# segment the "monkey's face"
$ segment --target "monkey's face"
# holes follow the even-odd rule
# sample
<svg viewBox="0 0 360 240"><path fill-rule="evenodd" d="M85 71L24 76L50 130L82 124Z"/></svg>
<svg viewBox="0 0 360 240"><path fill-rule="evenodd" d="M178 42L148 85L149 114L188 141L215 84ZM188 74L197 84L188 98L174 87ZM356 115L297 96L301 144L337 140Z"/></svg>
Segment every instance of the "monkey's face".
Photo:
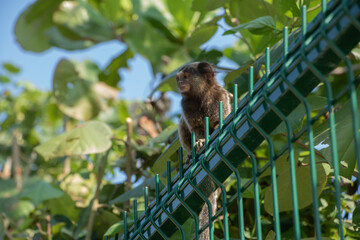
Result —
<svg viewBox="0 0 360 240"><path fill-rule="evenodd" d="M191 77L190 73L186 72L180 70L177 74L176 76L177 84L178 91L181 93L185 93L190 91L191 87L191 82L190 84L191 78Z"/></svg>
<svg viewBox="0 0 360 240"><path fill-rule="evenodd" d="M197 94L202 91L206 90L208 85L212 85L215 80L216 83L215 77L214 70L210 63L204 62L195 62L187 65L180 69L176 76L177 84L178 91L182 94Z"/></svg>

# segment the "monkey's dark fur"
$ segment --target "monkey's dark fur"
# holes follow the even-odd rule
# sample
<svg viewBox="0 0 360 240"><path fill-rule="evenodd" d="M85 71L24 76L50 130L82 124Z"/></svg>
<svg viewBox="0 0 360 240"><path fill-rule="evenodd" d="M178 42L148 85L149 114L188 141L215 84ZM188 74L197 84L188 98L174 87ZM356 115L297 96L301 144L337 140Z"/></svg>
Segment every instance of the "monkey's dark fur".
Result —
<svg viewBox="0 0 360 240"><path fill-rule="evenodd" d="M220 86L217 82L214 69L211 64L204 62L195 62L187 65L180 69L176 76L178 90L182 96L181 107L182 105L182 114L179 125L179 137L182 145L188 153L187 160L188 162L191 157L191 132L195 132L196 136L196 142L195 147L198 152L205 143L204 118L209 117L209 131L210 135L219 125L219 117L218 102L223 101L223 118L225 119L231 111L230 99L231 97L230 93ZM208 222L208 207L205 203L199 215L200 228L206 223ZM216 203L218 196L218 190L208 196L212 206L212 213L214 213L216 209ZM209 239L209 229L207 228L200 236L201 240Z"/></svg>

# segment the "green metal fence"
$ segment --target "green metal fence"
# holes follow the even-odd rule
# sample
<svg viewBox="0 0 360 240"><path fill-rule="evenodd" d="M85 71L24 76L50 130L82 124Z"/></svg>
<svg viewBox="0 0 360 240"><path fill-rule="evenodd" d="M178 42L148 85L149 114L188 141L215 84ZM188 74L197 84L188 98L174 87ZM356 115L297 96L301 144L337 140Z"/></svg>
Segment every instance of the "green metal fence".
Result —
<svg viewBox="0 0 360 240"><path fill-rule="evenodd" d="M317 158L318 152L315 147L313 127L322 118L326 117L329 129L323 137L329 139L331 155L330 165L333 172L333 179L336 220L339 239L344 239L342 208L340 200L341 194L340 186L341 182L336 133L336 105L342 98L347 97L350 103L350 112L348 116L351 120L356 164L360 166L359 114L356 88L360 82L360 78L354 76L351 61L345 56L360 42L360 0L334 0L327 4L325 0L321 4L322 11L310 24L306 25L306 7L302 8L302 25L300 34L289 44L287 28L284 28L282 56L270 67L270 50L266 50L265 75L254 85L254 68L249 68L249 94L239 102L235 101L233 113L223 122L221 116L219 127L209 138L207 121L205 119L206 139L205 148L198 153L193 152L192 165L185 168L179 160L179 173L171 179L168 163L167 188L160 192L158 174L156 178L155 202L148 204L148 189L144 188L145 210L141 216L137 216L137 202L134 200L134 223L129 229L125 212L124 215L124 234L105 238L118 239L189 239L189 233L184 230L184 224L190 221L194 228L194 233L190 238L197 239L204 228L210 227L210 239L214 239L214 221L221 225L223 239L246 239L245 232L244 214L251 212L255 223L253 227L254 235L257 239L265 239L264 225L260 213L261 209L260 182L263 176L268 176L271 201L273 221L268 224L275 233L272 239L283 239L281 226L280 209L282 200L278 198L278 184L284 184L276 178L285 166L279 166L277 162L282 156L286 156L286 167L290 174L291 210L287 211L291 216L293 235L289 239L302 239L302 225L299 214L299 192L296 174L297 155L294 143L301 138L306 140L306 149L308 161L311 187L314 235L319 240L322 236L322 228L319 213L319 188L320 184ZM198 223L198 213L204 203L209 204L207 197L219 187L222 193L219 202L218 211L210 218L208 224L200 229ZM334 90L325 75L331 72L341 62L347 70L348 83L338 89ZM315 115L306 97L320 86L326 91L326 103ZM299 106L303 107L305 114L305 126L294 132L290 114ZM284 145L280 146L271 134L281 123L284 128ZM269 160L260 166L258 158L254 153L261 146L266 146ZM241 166L248 161L252 167L251 179L242 178ZM235 194L229 194L223 183L230 178L235 179ZM244 196L248 190L251 194L253 209L244 209ZM234 226L229 223L230 216L239 232L231 237L229 229ZM236 206L236 219L228 214L228 208ZM238 97L237 86L234 86L234 100ZM178 159L183 159L181 148ZM222 112L221 102L218 109Z"/></svg>

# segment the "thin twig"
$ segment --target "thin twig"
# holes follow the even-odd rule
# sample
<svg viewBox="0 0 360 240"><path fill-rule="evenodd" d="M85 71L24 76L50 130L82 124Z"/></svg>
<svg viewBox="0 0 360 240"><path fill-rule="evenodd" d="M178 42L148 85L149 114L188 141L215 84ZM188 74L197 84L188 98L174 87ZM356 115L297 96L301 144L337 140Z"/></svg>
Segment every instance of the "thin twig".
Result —
<svg viewBox="0 0 360 240"><path fill-rule="evenodd" d="M100 190L102 180L104 175L105 169L107 162L108 155L109 153L109 149L103 156L100 164L98 167L97 182L95 194L91 204L91 211L87 227L87 231L85 240L91 240L92 235L92 231L94 223L95 214L99 206L98 201L98 197Z"/></svg>
<svg viewBox="0 0 360 240"><path fill-rule="evenodd" d="M126 171L127 179L125 187L125 192L129 191L132 187L131 176L132 178L132 151L131 147L132 127L132 119L130 118L126 118L127 130L126 149ZM125 204L125 209L131 208L130 207L130 200L128 200Z"/></svg>

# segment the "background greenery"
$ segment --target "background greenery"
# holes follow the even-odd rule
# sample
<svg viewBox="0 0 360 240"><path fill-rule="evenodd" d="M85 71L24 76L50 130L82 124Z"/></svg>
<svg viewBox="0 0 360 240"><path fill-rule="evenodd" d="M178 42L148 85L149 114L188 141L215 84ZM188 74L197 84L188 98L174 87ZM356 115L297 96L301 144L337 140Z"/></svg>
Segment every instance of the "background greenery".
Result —
<svg viewBox="0 0 360 240"><path fill-rule="evenodd" d="M165 93L177 90L174 76L177 69L188 62L206 60L216 65L224 57L237 65L236 69L217 68L219 72L223 72L225 88L232 89L233 83L239 83L241 96L247 92L247 68L254 63L257 77L262 77L264 67L262 55L266 47L275 45L272 49L272 62L280 56L276 50L282 35L283 26L288 26L294 37L300 25L300 9L303 4L308 6L308 21L312 20L320 10L320 1L257 0L161 0L157 1L125 0L75 0L71 1L55 0L37 0L20 15L15 26L15 36L24 50L42 52L54 47L69 50L85 49L105 41L116 40L126 44L127 48L102 69L92 61L77 62L70 59L62 59L57 65L52 80L52 92L38 90L29 83L13 84L12 79L21 71L16 65L5 62L0 70L0 83L3 87L0 97L0 239L101 239L104 234L122 233L123 229L121 221L123 211L131 207L129 200L137 198L140 212L144 210L142 194L144 185L154 188L154 173L162 174L166 166L165 162L171 158L179 145L178 141L169 146L176 136L176 116L169 116L170 100ZM354 150L348 100L346 96L337 105L338 144L342 181L342 203L345 233L348 239L359 238L360 208L355 208L358 200ZM318 187L323 236L336 239L338 235L336 217L331 159L329 147L319 148L329 143L327 118L325 114L314 126L317 154ZM150 63L153 76L148 79L158 79L147 101L130 101L118 98L121 69L128 68L128 61L139 53ZM307 138L303 137L295 143L302 237L314 237L312 218ZM279 196L283 237L291 239L293 235L292 230L288 163L285 155L277 161ZM272 204L268 173L264 172L261 179L262 221L264 235L272 240ZM200 46L212 38L219 27L239 39L233 46L224 50L212 49L201 50ZM320 86L307 98L315 115L326 105L324 88ZM334 89L339 89L347 83L345 68L341 65L328 76ZM305 112L302 105L289 116L295 133L304 125ZM286 128L281 126L272 133L275 146L279 150L286 142ZM246 238L254 238L254 220L252 211L246 211L245 218ZM264 142L255 153L261 167L268 161L268 146ZM229 208L232 238L237 238L236 207ZM360 50L356 47L349 56L358 74ZM251 163L246 161L239 170L245 179L251 178ZM229 197L236 191L235 179L230 177L225 183ZM244 197L245 209L253 209L253 194L249 190ZM132 181L111 181L118 170ZM221 221L216 221L215 230L217 237L222 238ZM187 224L187 233L192 233L194 224ZM157 159L168 146L166 153ZM177 165L175 158L172 165Z"/></svg>

